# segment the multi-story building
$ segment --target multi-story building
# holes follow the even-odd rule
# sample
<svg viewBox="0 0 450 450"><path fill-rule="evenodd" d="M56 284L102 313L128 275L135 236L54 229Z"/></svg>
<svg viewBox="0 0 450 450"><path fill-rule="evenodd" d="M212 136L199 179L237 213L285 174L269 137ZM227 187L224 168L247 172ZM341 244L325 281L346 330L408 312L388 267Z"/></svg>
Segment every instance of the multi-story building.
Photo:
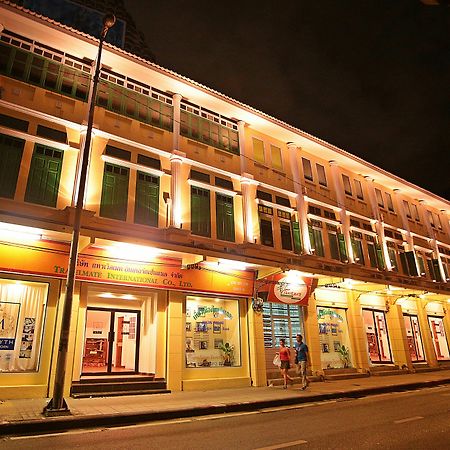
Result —
<svg viewBox="0 0 450 450"><path fill-rule="evenodd" d="M281 336L291 345L296 333L304 334L310 349L310 369L315 376L346 369L366 374L383 368L412 371L435 368L449 362L450 316L448 312L450 256L449 202L315 137L193 81L112 46L105 45L95 111L94 128L81 233L66 377L66 394L81 392L86 380L98 375L109 380L106 389L115 390L124 377L154 376L171 390L265 385L273 372L272 358ZM71 236L80 155L85 141L88 103L98 40L5 1L0 9L0 397L47 396L52 389Z"/></svg>

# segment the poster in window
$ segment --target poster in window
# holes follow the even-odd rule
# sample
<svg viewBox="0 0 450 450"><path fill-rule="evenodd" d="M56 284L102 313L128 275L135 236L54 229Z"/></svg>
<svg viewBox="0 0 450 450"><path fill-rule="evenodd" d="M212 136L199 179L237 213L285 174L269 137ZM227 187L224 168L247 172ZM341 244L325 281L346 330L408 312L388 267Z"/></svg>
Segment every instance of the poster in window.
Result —
<svg viewBox="0 0 450 450"><path fill-rule="evenodd" d="M17 330L19 318L20 307L20 303L0 302L0 351L5 350L14 350Z"/></svg>
<svg viewBox="0 0 450 450"><path fill-rule="evenodd" d="M222 324L219 322L213 322L213 333L218 334L220 334L222 330Z"/></svg>
<svg viewBox="0 0 450 450"><path fill-rule="evenodd" d="M26 317L24 320L24 323L21 343L19 355L19 358L31 358L33 347L35 330L36 320L35 318Z"/></svg>

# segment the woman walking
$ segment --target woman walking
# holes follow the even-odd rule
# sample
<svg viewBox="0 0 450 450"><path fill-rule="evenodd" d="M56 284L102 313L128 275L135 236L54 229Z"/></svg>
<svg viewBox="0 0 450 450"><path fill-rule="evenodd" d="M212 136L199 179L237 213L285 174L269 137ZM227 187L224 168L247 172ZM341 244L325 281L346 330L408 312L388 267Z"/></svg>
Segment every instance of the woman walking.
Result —
<svg viewBox="0 0 450 450"><path fill-rule="evenodd" d="M280 348L279 355L281 363L280 367L280 371L283 376L284 380L284 384L283 388L287 390L287 383L288 379L291 383L293 383L293 379L289 376L288 371L290 368L290 350L285 345L285 339L280 339Z"/></svg>

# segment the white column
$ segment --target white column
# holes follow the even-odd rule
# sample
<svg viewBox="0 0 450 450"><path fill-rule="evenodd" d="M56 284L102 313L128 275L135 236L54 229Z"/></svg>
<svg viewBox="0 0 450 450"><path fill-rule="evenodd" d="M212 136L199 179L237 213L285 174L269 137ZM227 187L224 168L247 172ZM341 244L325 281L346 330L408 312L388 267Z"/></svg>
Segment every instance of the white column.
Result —
<svg viewBox="0 0 450 450"><path fill-rule="evenodd" d="M299 150L296 143L287 143L289 154L290 162L294 183L294 189L296 193L296 205L298 216L299 225L301 233L303 252L308 254L312 254L312 248L309 233L307 215L308 207L308 203L305 198L303 191L298 164L300 159Z"/></svg>
<svg viewBox="0 0 450 450"><path fill-rule="evenodd" d="M367 183L367 192L368 192L373 216L376 221L375 224L376 230L380 244L382 249L386 267L387 271L392 271L392 265L390 261L388 250L385 237L384 229L384 225L378 208L378 204L376 198L374 184L374 179L366 175L365 179Z"/></svg>
<svg viewBox="0 0 450 450"><path fill-rule="evenodd" d="M243 175L246 171L247 173L248 162L248 158L247 151L245 143L245 122L243 121L238 121L237 126L238 124L238 140L239 144L240 162L240 167L241 175Z"/></svg>
<svg viewBox="0 0 450 450"><path fill-rule="evenodd" d="M180 108L182 96L176 93L173 96L173 142L172 147L173 145L173 150L179 150L179 145L180 127L181 117Z"/></svg>
<svg viewBox="0 0 450 450"><path fill-rule="evenodd" d="M340 207L339 213L342 229L342 233L344 236L345 241L347 250L347 255L349 263L355 263L355 257L354 257L350 234L350 218L349 214L346 210L345 203L345 197L342 184L340 182L340 174L337 162L333 161L329 161L331 175L338 203L339 209Z"/></svg>
<svg viewBox="0 0 450 450"><path fill-rule="evenodd" d="M254 233L253 212L253 208L255 204L255 199L253 194L252 196L252 185L255 183L251 174L244 173L240 181L241 185L242 197L243 205L242 209L243 211L244 233L244 242L249 242L254 243Z"/></svg>
<svg viewBox="0 0 450 450"><path fill-rule="evenodd" d="M183 160L185 154L181 152L174 150L170 158L171 166L171 194L172 206L170 216L170 225L176 228L181 228L182 224L181 218L182 214L182 200L181 196L182 188L182 182L181 171Z"/></svg>

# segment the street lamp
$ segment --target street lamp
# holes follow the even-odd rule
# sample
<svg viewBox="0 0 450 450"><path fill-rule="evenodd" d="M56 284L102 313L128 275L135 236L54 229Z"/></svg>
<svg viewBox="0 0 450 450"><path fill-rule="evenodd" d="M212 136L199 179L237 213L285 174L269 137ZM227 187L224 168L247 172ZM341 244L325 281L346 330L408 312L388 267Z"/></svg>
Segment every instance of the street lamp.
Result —
<svg viewBox="0 0 450 450"><path fill-rule="evenodd" d="M103 43L106 37L108 31L115 23L116 19L113 14L106 14L103 19L103 26L100 37L94 77L93 79L91 95L89 101L88 121L85 141L81 158L81 167L78 180L74 222L68 268L67 273L66 289L63 309L54 385L53 396L47 405L44 409L44 415L53 415L66 414L71 413L64 398L64 387L69 336L76 271L81 220L86 187L88 164L89 160L96 95L100 72L100 65Z"/></svg>

